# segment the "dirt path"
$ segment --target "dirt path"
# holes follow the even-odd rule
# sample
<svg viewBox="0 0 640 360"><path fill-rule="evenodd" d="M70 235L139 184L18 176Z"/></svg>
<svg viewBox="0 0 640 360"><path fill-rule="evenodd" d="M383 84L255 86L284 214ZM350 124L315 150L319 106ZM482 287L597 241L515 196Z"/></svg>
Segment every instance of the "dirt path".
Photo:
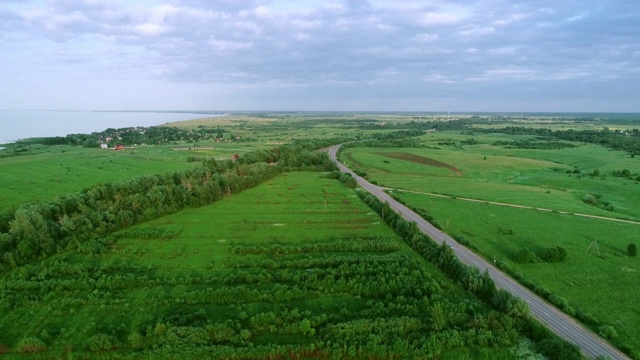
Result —
<svg viewBox="0 0 640 360"><path fill-rule="evenodd" d="M554 212L555 210L543 208L513 204L489 201L469 198L455 197L447 195L436 194L432 193L421 192L409 190L395 189L387 189L402 192L413 193L435 197L446 198L465 201L489 204L500 206L504 206L516 208L536 210L540 211L549 212ZM555 211L560 214L572 215L589 218L611 221L626 223L631 224L640 225L640 222L600 216L568 212L564 211Z"/></svg>
<svg viewBox="0 0 640 360"><path fill-rule="evenodd" d="M402 160L434 167L442 168L446 168L454 173L459 176L464 174L458 169L446 163L436 160L418 155L409 153L397 152L388 152L386 153L380 153L380 155L391 158Z"/></svg>

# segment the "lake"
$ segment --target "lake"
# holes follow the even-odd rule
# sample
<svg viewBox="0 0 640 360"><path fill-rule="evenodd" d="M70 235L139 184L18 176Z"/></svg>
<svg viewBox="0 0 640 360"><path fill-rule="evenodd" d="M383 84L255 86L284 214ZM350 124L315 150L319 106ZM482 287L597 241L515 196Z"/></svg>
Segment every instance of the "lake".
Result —
<svg viewBox="0 0 640 360"><path fill-rule="evenodd" d="M108 128L117 128L141 126L154 126L177 121L219 116L224 115L219 112L195 111L191 112L136 111L43 111L11 110L0 110L0 144L8 143L21 139L33 137L63 136L74 133L89 133L102 131Z"/></svg>

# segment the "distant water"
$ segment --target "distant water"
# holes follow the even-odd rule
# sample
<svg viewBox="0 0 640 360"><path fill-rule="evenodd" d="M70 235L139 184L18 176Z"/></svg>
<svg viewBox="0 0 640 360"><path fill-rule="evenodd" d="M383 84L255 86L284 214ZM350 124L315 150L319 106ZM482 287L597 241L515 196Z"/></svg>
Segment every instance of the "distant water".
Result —
<svg viewBox="0 0 640 360"><path fill-rule="evenodd" d="M89 133L102 131L108 128L119 128L141 126L153 126L160 125L170 122L217 116L221 116L221 113L209 112L180 112L126 111L28 111L0 110L0 144L8 143L21 139L35 137L64 136L75 133Z"/></svg>

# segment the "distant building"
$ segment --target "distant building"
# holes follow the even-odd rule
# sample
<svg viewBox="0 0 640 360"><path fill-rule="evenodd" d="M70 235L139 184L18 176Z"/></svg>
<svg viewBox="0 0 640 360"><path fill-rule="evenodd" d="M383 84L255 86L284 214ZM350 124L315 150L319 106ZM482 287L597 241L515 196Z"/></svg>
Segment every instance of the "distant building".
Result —
<svg viewBox="0 0 640 360"><path fill-rule="evenodd" d="M100 146L101 149L108 149L108 144L104 143L103 142Z"/></svg>

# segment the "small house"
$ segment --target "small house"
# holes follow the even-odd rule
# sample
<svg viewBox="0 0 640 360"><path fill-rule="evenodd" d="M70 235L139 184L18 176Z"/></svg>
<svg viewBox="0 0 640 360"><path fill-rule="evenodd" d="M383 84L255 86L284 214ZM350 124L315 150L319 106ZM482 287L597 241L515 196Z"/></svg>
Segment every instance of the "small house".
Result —
<svg viewBox="0 0 640 360"><path fill-rule="evenodd" d="M101 149L108 149L108 144L104 143L103 142L100 146Z"/></svg>

